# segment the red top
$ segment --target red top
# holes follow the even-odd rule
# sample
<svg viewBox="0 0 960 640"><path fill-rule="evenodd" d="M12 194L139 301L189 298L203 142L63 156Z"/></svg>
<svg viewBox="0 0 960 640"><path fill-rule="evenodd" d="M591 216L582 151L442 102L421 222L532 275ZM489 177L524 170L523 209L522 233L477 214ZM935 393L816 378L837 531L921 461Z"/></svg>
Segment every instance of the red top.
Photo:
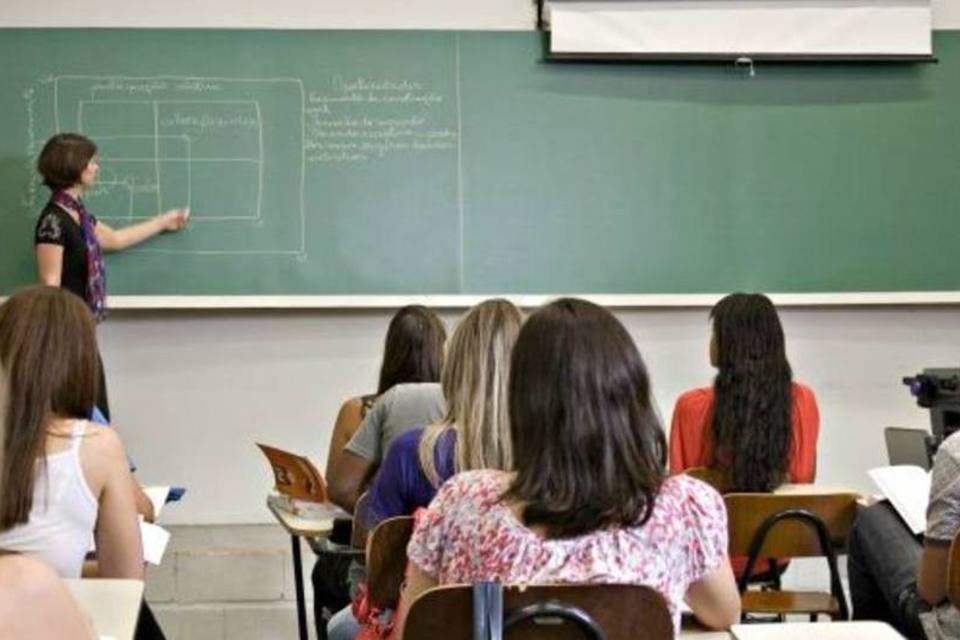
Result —
<svg viewBox="0 0 960 640"><path fill-rule="evenodd" d="M714 463L714 455L711 430L715 393L711 386L687 391L678 398L673 415L670 435L669 462L670 473L679 473L692 467L711 467ZM793 392L792 421L792 438L789 461L787 468L788 482L802 484L813 483L816 473L816 448L819 429L819 412L814 394L810 388L795 381L792 386ZM732 558L731 562L735 573L739 576L745 567L747 558ZM766 570L764 563L757 563L754 573Z"/></svg>

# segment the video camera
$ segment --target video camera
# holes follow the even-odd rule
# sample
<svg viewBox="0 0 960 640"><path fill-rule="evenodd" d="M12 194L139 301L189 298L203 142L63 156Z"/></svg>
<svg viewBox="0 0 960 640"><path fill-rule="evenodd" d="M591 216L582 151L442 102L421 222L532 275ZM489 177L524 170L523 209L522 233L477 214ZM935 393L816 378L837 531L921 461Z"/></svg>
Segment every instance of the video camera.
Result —
<svg viewBox="0 0 960 640"><path fill-rule="evenodd" d="M909 387L919 406L930 410L932 436L928 437L927 448L931 458L943 441L960 428L960 368L930 368L912 377L903 377L903 383Z"/></svg>

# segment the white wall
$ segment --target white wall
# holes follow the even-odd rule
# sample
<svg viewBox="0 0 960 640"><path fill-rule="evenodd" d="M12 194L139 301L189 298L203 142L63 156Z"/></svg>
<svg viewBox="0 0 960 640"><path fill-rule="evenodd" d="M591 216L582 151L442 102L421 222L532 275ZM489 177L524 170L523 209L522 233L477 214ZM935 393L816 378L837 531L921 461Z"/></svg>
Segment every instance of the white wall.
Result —
<svg viewBox="0 0 960 640"><path fill-rule="evenodd" d="M0 26L183 27L232 28L389 28L470 29L531 29L534 23L534 0L275 0L271 2L218 0L164 0L160 2L131 2L123 0L106 0L79 2L72 0L3 0L0 10ZM955 0L931 0L934 10L934 27L940 29L960 29L960 4Z"/></svg>
<svg viewBox="0 0 960 640"><path fill-rule="evenodd" d="M116 312L102 328L102 338L115 420L146 482L177 482L189 487L186 501L164 513L164 522L175 523L268 521L262 499L271 477L253 442L259 440L307 453L322 467L332 422L342 398L372 390L388 311L315 311L243 312ZM882 426L890 424L926 426L928 416L914 405L899 378L931 365L960 365L960 308L886 308L791 309L783 312L792 360L798 376L813 386L819 396L823 423L819 457L819 481L868 489L865 470L884 461ZM279 0L269 3L216 0L167 0L157 3L3 0L0 10L0 26L81 26L310 27L530 29L533 17L531 0L485 0L473 3L427 0L402 2ZM704 309L619 311L653 371L656 396L668 421L675 396L684 388L709 383L711 372L705 358L707 323ZM937 28L960 28L960 4L953 0L934 0Z"/></svg>
<svg viewBox="0 0 960 640"><path fill-rule="evenodd" d="M253 442L262 441L309 454L320 466L325 460L329 431L340 402L349 395L369 392L374 384L380 349L389 311L306 311L302 312L118 312L101 328L115 419L146 481L175 481L189 486L188 500L164 514L167 522L250 522L268 519L261 502L271 477ZM874 308L870 309L789 309L783 311L790 356L798 377L813 386L819 396L822 418L818 481L867 490L866 468L884 463L883 425L927 426L928 414L916 407L900 379L927 366L960 366L960 308ZM669 420L674 398L685 388L709 383L713 371L706 364L707 321L705 309L619 311L652 370L655 392L665 420ZM447 313L445 318L451 326L457 314Z"/></svg>

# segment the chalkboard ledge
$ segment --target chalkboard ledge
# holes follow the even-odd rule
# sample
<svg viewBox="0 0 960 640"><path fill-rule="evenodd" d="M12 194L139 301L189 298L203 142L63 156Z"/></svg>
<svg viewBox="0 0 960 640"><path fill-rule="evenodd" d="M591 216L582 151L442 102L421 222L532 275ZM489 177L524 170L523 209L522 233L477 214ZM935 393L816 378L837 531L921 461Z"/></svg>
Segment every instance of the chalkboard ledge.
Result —
<svg viewBox="0 0 960 640"><path fill-rule="evenodd" d="M607 307L618 308L710 308L724 293L704 293L700 294L521 294L337 295L229 296L113 296L109 298L109 307L116 310L187 309L388 309L410 304L421 304L436 308L467 308L487 298L501 296L509 299L521 307L536 307L563 295L571 295L588 299ZM783 307L884 306L960 305L960 291L932 291L902 292L845 292L777 293L769 294L777 305Z"/></svg>

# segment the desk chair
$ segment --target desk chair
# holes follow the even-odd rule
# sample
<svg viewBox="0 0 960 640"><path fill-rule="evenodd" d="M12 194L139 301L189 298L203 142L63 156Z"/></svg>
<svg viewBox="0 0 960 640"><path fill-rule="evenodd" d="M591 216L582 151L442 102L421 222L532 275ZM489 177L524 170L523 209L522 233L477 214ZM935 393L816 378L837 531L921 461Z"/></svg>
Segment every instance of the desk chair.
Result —
<svg viewBox="0 0 960 640"><path fill-rule="evenodd" d="M370 536L369 551L367 555L367 573L368 599L371 606L382 610L395 607L399 599L400 592L405 576L407 561L407 545L413 531L414 519L408 515L386 519L377 525Z"/></svg>
<svg viewBox="0 0 960 640"><path fill-rule="evenodd" d="M728 471L703 466L688 468L683 472L712 486L718 492L722 494L729 492L733 484Z"/></svg>
<svg viewBox="0 0 960 640"><path fill-rule="evenodd" d="M954 607L960 608L960 532L958 532L953 541L950 548L947 581L947 586L948 598Z"/></svg>
<svg viewBox="0 0 960 640"><path fill-rule="evenodd" d="M833 619L849 619L848 609L837 566L836 553L844 548L848 534L856 514L857 493L772 494L732 493L725 496L729 526L729 555L734 556L748 556L748 564L738 583L741 594L743 613L785 614L808 614L812 622L821 614L827 614ZM748 590L748 583L760 556L779 558L804 557L826 557L830 572L831 592L765 591Z"/></svg>
<svg viewBox="0 0 960 640"><path fill-rule="evenodd" d="M354 516L351 534L351 547L356 550L365 550L368 532L362 525L361 521L362 517L357 517L365 511L369 498L368 492L364 492L358 498L353 511Z"/></svg>
<svg viewBox="0 0 960 640"><path fill-rule="evenodd" d="M604 631L608 640L674 640L674 630L669 610L663 596L651 588L637 585L533 585L524 587L506 586L503 593L504 619L508 621L523 608L546 603L563 605L577 609L586 614ZM434 587L420 595L408 610L403 640L424 640L438 638L446 640L472 640L473 602L473 588L469 584ZM578 627L546 612L543 616L535 613L531 618L510 626L509 640L580 640L587 637Z"/></svg>

